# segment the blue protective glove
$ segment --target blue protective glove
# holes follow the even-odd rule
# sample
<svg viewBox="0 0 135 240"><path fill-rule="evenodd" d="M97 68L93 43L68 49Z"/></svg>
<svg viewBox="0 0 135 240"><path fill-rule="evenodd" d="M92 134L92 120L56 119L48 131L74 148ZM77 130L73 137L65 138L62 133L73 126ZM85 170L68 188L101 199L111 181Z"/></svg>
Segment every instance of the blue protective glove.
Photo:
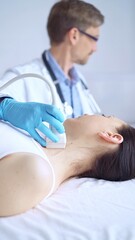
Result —
<svg viewBox="0 0 135 240"><path fill-rule="evenodd" d="M37 141L43 146L46 146L46 143L44 139L40 136L36 130L37 129L39 130L46 136L54 142L58 142L58 137L54 134L53 134L51 130L43 124L44 121L47 122L55 128L59 133L63 133L65 131L62 122L64 121L64 117L60 110L58 108L53 105L49 105L40 103L32 102L26 102L24 103L15 101L14 99L9 98L5 98L0 104L0 119L6 121L7 121L17 128L20 128L26 131Z"/></svg>

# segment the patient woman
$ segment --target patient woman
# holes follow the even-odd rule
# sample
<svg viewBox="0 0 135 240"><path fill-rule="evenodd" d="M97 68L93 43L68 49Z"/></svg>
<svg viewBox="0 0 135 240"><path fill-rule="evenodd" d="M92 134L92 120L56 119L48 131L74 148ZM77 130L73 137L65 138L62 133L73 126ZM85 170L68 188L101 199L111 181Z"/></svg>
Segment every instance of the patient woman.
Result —
<svg viewBox="0 0 135 240"><path fill-rule="evenodd" d="M3 122L0 123L1 142L0 145L0 155L1 159L0 164L0 216L8 216L22 213L37 205L41 200L55 192L59 185L67 179L75 176L84 177L92 177L100 179L104 179L114 181L121 181L131 179L135 177L135 129L131 127L124 122L114 117L109 117L93 115L91 116L85 115L75 119L67 119L64 123L67 139L67 143L65 149L51 149L43 148L36 143L32 138Z"/></svg>

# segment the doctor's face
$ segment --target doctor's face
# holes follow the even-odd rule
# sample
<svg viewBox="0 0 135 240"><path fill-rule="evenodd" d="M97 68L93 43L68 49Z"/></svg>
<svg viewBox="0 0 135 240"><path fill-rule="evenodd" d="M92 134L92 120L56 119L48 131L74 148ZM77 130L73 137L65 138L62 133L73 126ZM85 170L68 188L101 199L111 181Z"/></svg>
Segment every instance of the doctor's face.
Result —
<svg viewBox="0 0 135 240"><path fill-rule="evenodd" d="M89 58L97 49L97 41L99 37L99 27L95 28L94 27L90 27L85 31L79 31L79 28L78 31L78 41L76 45L74 47L73 51L74 57L74 61L75 63L83 65L86 64Z"/></svg>
<svg viewBox="0 0 135 240"><path fill-rule="evenodd" d="M92 139L97 136L98 133L102 131L102 132L106 131L111 132L117 132L117 129L127 124L125 122L117 118L110 116L92 115L87 115L87 114L80 117L73 119L67 119L64 123L65 128L67 136L67 140L69 136L70 140L71 138L75 140L87 139L88 140Z"/></svg>

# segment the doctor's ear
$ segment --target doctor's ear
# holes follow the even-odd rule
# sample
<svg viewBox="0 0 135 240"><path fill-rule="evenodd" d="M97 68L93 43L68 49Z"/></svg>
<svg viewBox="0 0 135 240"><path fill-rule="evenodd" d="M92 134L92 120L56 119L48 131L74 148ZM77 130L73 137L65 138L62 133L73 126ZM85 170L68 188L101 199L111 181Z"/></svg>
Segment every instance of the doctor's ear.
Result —
<svg viewBox="0 0 135 240"><path fill-rule="evenodd" d="M71 41L74 46L78 40L78 30L75 28L71 28L73 29L70 29L68 33L70 41Z"/></svg>
<svg viewBox="0 0 135 240"><path fill-rule="evenodd" d="M104 140L111 143L117 144L121 144L123 141L123 136L118 133L104 132L99 132L98 135Z"/></svg>

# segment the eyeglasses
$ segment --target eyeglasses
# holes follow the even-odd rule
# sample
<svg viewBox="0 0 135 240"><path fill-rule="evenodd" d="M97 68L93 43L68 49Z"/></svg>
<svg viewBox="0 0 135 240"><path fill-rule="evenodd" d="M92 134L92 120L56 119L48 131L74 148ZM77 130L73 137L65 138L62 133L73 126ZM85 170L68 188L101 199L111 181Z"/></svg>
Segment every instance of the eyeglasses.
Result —
<svg viewBox="0 0 135 240"><path fill-rule="evenodd" d="M92 36L92 35L85 32L79 29L78 30L78 31L86 36L91 39L97 42L98 40L98 38L94 36Z"/></svg>

